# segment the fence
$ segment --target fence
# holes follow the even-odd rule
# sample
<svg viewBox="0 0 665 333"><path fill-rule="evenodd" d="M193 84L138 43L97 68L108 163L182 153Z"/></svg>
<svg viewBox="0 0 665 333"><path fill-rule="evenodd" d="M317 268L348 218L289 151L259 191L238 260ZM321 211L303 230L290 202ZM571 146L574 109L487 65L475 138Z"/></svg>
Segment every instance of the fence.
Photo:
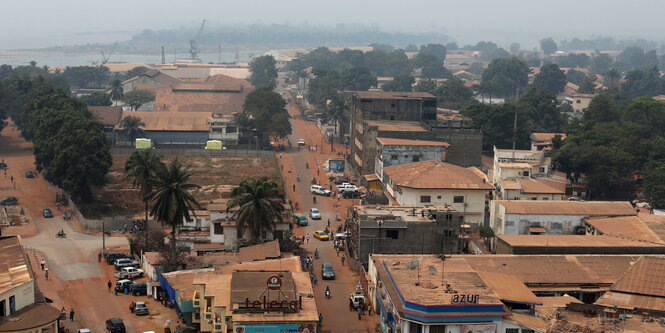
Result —
<svg viewBox="0 0 665 333"><path fill-rule="evenodd" d="M209 150L198 148L176 147L163 146L152 148L156 151L165 155L181 155L204 156L213 156L218 157L222 156L233 157L243 156L270 157L274 157L274 151L270 150L235 149ZM128 155L137 150L133 147L128 147L116 146L111 148L111 154L116 155Z"/></svg>
<svg viewBox="0 0 665 333"><path fill-rule="evenodd" d="M71 210L78 220L81 227L82 228L87 231L93 230L96 231L102 231L104 228L108 230L122 230L126 224L127 225L132 226L132 221L128 219L104 219L100 220L92 219L88 219L84 217L78 208L68 195L67 196L68 209L72 209Z"/></svg>

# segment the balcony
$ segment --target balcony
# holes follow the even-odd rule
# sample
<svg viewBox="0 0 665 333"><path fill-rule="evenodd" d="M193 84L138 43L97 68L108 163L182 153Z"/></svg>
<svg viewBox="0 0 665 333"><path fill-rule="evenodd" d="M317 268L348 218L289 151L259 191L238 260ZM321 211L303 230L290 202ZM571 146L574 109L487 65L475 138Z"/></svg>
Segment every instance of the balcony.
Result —
<svg viewBox="0 0 665 333"><path fill-rule="evenodd" d="M193 299L193 307L195 308L199 308L201 307L200 303L201 296L200 298L200 293L198 290L194 292Z"/></svg>

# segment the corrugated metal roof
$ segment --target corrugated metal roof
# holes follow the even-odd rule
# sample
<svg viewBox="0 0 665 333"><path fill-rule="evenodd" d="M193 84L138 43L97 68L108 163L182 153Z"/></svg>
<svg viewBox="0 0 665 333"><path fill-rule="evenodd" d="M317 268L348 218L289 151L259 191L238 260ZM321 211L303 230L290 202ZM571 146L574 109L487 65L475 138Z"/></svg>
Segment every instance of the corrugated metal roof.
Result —
<svg viewBox="0 0 665 333"><path fill-rule="evenodd" d="M531 292L528 288L517 276L493 272L483 272L479 271L478 274L485 283L500 300L507 302L533 304L540 305L541 303L536 295Z"/></svg>
<svg viewBox="0 0 665 333"><path fill-rule="evenodd" d="M625 201L594 201L588 202L566 201L528 201L496 200L495 203L502 205L506 208L506 213L511 214L534 215L571 215L594 216L629 216L638 214L629 202Z"/></svg>
<svg viewBox="0 0 665 333"><path fill-rule="evenodd" d="M399 186L410 188L423 189L456 189L479 190L490 190L495 188L472 170L451 164L434 160L418 162L386 167L382 170L388 175L393 183Z"/></svg>
<svg viewBox="0 0 665 333"><path fill-rule="evenodd" d="M612 291L651 296L665 297L665 265L665 258L657 257L643 257L628 270L625 275L618 280L611 288Z"/></svg>
<svg viewBox="0 0 665 333"><path fill-rule="evenodd" d="M33 279L29 270L28 264L24 250L19 237L17 236L6 237L0 238L0 294L4 293L15 287L23 284Z"/></svg>
<svg viewBox="0 0 665 333"><path fill-rule="evenodd" d="M394 145L417 146L441 146L448 147L449 145L447 142L439 141L415 140L411 139L403 139L389 138L377 137L377 141L384 145Z"/></svg>
<svg viewBox="0 0 665 333"><path fill-rule="evenodd" d="M358 91L354 93L358 98L365 99L411 99L432 98L436 98L432 94L425 92L398 92L376 91Z"/></svg>
<svg viewBox="0 0 665 333"><path fill-rule="evenodd" d="M586 222L604 234L627 237L632 239L656 243L663 243L663 241L648 227L636 216L626 216L624 217L598 218L591 218L586 220Z"/></svg>

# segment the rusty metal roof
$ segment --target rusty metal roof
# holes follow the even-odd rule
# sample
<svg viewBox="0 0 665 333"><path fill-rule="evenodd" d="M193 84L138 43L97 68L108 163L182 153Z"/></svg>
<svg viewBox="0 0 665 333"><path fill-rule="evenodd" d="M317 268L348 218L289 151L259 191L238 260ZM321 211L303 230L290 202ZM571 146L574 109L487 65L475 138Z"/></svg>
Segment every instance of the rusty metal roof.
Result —
<svg viewBox="0 0 665 333"><path fill-rule="evenodd" d="M626 237L631 239L663 244L663 240L659 237L636 216L624 216L622 217L600 218L591 218L586 220L586 222L604 234Z"/></svg>
<svg viewBox="0 0 665 333"><path fill-rule="evenodd" d="M384 173L388 175L392 182L397 185L409 188L424 189L454 189L477 190L490 190L495 188L477 174L471 168L465 168L451 164L434 160L419 162L391 166L383 168Z"/></svg>
<svg viewBox="0 0 665 333"><path fill-rule="evenodd" d="M665 297L665 284L662 282L665 281L665 258L657 257L643 257L629 269L624 276L619 279L611 288L612 291L651 296Z"/></svg>
<svg viewBox="0 0 665 333"><path fill-rule="evenodd" d="M505 302L522 303L540 305L542 304L538 298L518 277L514 275L491 272L487 272L479 271L478 274L485 283L493 292L498 298Z"/></svg>
<svg viewBox="0 0 665 333"><path fill-rule="evenodd" d="M494 202L505 207L507 214L538 215L571 215L594 216L629 216L638 214L629 202L625 201L591 201L587 202L567 201L551 201L501 200L495 200Z"/></svg>
<svg viewBox="0 0 665 333"><path fill-rule="evenodd" d="M27 259L19 236L0 237L0 294L4 293L16 287L32 280L33 278L29 268Z"/></svg>

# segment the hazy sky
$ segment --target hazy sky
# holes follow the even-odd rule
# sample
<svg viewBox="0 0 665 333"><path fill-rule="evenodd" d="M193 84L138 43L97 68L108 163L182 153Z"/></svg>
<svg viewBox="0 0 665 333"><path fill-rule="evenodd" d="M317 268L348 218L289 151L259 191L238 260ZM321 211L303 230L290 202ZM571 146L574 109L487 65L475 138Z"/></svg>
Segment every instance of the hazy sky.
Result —
<svg viewBox="0 0 665 333"><path fill-rule="evenodd" d="M516 41L527 47L535 46L537 40L551 35L556 41L573 37L611 36L617 39L642 38L661 40L664 26L662 15L665 11L665 1L647 0L617 1L597 0L459 0L455 1L425 0L400 1L390 0L284 0L280 1L256 0L182 0L178 1L158 0L2 0L0 15L0 50L93 42L110 42L127 39L132 35L144 29L177 28L181 26L198 26L204 17L212 25L247 23L302 23L332 25L339 23L360 23L378 27L383 30L408 32L433 31L445 33L456 39L460 44L474 43L480 40L492 40L504 48L511 42Z"/></svg>

